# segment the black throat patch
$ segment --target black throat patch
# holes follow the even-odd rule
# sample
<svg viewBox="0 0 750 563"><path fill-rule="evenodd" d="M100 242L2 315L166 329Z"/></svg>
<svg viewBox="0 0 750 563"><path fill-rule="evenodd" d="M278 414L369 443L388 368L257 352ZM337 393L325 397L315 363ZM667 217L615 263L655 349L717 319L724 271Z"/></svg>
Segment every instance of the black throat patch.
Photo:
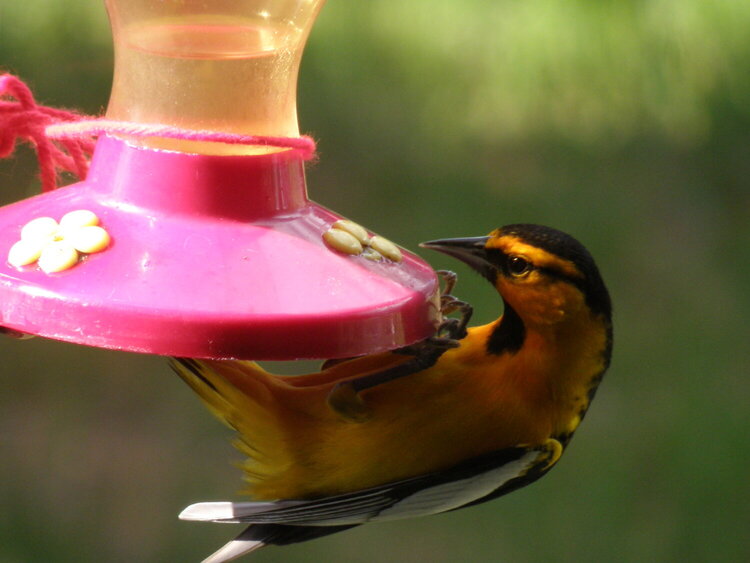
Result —
<svg viewBox="0 0 750 563"><path fill-rule="evenodd" d="M504 312L501 321L491 334L487 342L487 352L494 355L500 355L504 353L515 353L519 351L524 344L526 333L525 327L522 320L516 312L508 303L504 301Z"/></svg>

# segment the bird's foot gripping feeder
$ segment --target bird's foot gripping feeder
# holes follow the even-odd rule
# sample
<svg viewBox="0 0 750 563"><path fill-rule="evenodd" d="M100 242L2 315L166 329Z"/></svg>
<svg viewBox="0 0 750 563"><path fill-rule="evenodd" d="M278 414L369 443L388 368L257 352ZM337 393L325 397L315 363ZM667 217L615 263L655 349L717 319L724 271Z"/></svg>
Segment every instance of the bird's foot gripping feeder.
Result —
<svg viewBox="0 0 750 563"><path fill-rule="evenodd" d="M50 112L47 133L67 144L70 160L81 162L81 148L71 148L69 141L92 132L100 134L87 177L83 181L0 208L0 325L9 330L94 346L163 355L220 358L285 359L351 356L404 346L431 335L440 319L436 274L425 261L307 199L304 162L312 153L311 140L299 137L295 99L297 71L304 43L323 0L210 2L106 0L115 39L115 75L106 120L71 121ZM36 111L32 99L1 90L0 118ZM39 147L42 140L20 129L19 135L31 137Z"/></svg>

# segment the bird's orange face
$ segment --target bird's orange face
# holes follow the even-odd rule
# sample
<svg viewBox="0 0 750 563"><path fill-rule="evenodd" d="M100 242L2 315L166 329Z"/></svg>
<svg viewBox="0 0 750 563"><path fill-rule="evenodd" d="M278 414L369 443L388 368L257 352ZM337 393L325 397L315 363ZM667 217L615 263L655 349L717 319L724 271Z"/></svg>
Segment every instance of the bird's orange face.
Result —
<svg viewBox="0 0 750 563"><path fill-rule="evenodd" d="M505 301L527 325L550 326L566 321L577 315L585 306L596 316L601 315L608 320L612 312L608 294L592 258L581 244L569 235L553 229L536 225L509 225L496 230L484 237L445 239L422 244L463 261L490 281Z"/></svg>
<svg viewBox="0 0 750 563"><path fill-rule="evenodd" d="M543 249L525 242L517 236L503 234L495 230L487 239L485 246L488 260L496 271L494 285L507 303L530 325L551 325L567 320L579 312L585 301L585 296L576 284L584 282L584 275L572 261L562 258Z"/></svg>

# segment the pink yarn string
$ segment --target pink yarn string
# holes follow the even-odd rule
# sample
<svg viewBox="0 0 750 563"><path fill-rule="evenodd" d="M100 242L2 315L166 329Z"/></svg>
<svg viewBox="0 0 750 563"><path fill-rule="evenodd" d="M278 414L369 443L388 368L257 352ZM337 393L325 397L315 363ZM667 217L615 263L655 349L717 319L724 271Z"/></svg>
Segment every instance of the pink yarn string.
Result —
<svg viewBox="0 0 750 563"><path fill-rule="evenodd" d="M316 147L315 141L309 136L291 137L259 136L202 130L194 130L159 124L146 124L116 121L100 118L83 120L75 122L48 126L46 130L48 137L59 140L71 140L104 134L143 137L156 137L192 141L213 142L236 145L257 145L292 149L298 151L303 159L308 160L314 158Z"/></svg>
<svg viewBox="0 0 750 563"><path fill-rule="evenodd" d="M202 130L193 130L159 124L146 124L123 122L85 116L78 113L38 105L27 85L13 75L3 73L0 77L0 159L13 155L18 138L29 142L36 148L43 193L57 188L57 169L73 173L81 180L85 179L95 144L94 137L102 134L141 137L158 137L194 141L214 142L237 145L255 145L285 148L297 151L305 161L315 157L316 144L309 136L291 137L257 136Z"/></svg>
<svg viewBox="0 0 750 563"><path fill-rule="evenodd" d="M82 116L78 113L38 105L28 87L18 78L9 74L1 74L0 79L0 159L13 155L17 139L26 140L36 148L42 186L42 191L47 192L57 187L57 169L73 173L80 178L84 178L88 170L89 155L93 152L94 142L89 138L66 139L55 142L46 135L46 127L52 124L81 120Z"/></svg>

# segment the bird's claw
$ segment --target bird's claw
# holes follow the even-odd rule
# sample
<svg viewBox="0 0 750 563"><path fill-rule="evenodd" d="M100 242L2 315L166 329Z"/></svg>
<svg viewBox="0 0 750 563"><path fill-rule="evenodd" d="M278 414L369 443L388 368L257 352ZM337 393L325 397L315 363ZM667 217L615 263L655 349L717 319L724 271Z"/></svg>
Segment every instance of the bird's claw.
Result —
<svg viewBox="0 0 750 563"><path fill-rule="evenodd" d="M445 318L436 331L437 336L430 338L435 339L449 339L457 342L461 338L462 324L460 319L452 318Z"/></svg>
<svg viewBox="0 0 750 563"><path fill-rule="evenodd" d="M457 282L457 275L455 272L448 270L437 270L436 273L439 278L443 281L444 286L441 292L443 295L451 293L455 286Z"/></svg>
<svg viewBox="0 0 750 563"><path fill-rule="evenodd" d="M459 340L463 338L467 335L466 329L474 310L470 304L457 298L451 294L457 283L457 276L453 271L441 270L436 272L445 284L441 293L440 304L440 312L443 319L437 331L437 336L447 335L450 339ZM459 312L461 316L457 319L446 318L448 314Z"/></svg>
<svg viewBox="0 0 750 563"><path fill-rule="evenodd" d="M327 400L329 407L335 412L345 419L354 422L361 423L366 421L372 417L371 413L361 397L355 389L350 381L346 381L336 384L329 394Z"/></svg>

